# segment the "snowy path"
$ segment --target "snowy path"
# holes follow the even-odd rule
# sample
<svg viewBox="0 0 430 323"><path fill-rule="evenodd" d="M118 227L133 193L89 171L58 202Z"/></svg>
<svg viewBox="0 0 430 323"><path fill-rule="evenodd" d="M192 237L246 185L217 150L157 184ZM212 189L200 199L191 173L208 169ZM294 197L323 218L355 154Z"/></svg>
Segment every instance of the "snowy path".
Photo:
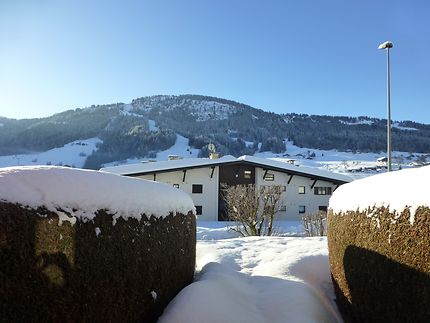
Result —
<svg viewBox="0 0 430 323"><path fill-rule="evenodd" d="M328 267L327 242L325 238L263 237L242 238L207 241L197 241L197 267L199 271L196 282L184 289L167 308L159 322L164 323L179 322L205 322L209 323L238 322L258 323L271 322L342 322L334 302L334 296Z"/></svg>

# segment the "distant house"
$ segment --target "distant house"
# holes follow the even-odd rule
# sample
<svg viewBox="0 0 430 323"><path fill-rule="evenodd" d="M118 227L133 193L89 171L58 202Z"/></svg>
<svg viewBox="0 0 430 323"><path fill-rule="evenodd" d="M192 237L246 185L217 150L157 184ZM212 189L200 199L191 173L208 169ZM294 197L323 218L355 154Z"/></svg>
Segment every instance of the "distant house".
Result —
<svg viewBox="0 0 430 323"><path fill-rule="evenodd" d="M328 202L331 195L338 186L351 181L350 177L318 169L293 165L287 162L278 161L250 156L244 156L237 158L229 155L218 159L209 159L195 158L133 164L102 168L101 171L167 183L188 193L193 199L200 220L216 221L228 220L222 195L222 186L229 185L254 184L258 187L264 185L280 185L284 192L281 199L281 209L277 215L280 220L300 220L303 214L321 211L327 211Z"/></svg>
<svg viewBox="0 0 430 323"><path fill-rule="evenodd" d="M377 159L377 163L382 164L386 164L388 162L388 158L384 156L382 157L381 157Z"/></svg>

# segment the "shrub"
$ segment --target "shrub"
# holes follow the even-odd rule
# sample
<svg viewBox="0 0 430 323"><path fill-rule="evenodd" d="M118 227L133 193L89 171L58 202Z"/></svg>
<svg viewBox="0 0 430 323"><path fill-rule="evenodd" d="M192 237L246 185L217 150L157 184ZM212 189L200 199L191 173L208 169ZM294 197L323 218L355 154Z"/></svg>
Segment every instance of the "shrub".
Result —
<svg viewBox="0 0 430 323"><path fill-rule="evenodd" d="M302 222L304 230L305 236L311 237L316 236L322 236L326 235L326 227L327 213L322 211L319 212L307 214L302 217Z"/></svg>
<svg viewBox="0 0 430 323"><path fill-rule="evenodd" d="M253 236L272 235L275 218L276 213L279 211L282 192L281 186L277 185L270 186L242 185L237 185L233 186L223 186L223 196L226 206L229 219L236 222L236 226L229 229L239 233L243 236Z"/></svg>
<svg viewBox="0 0 430 323"><path fill-rule="evenodd" d="M415 214L415 221L411 225L409 209L405 209L400 216L392 213L385 207L369 209L365 212L356 212L350 211L335 215L331 210L328 216L328 241L330 266L338 304L344 316L346 321L367 322L430 322L430 209L426 207L419 207Z"/></svg>
<svg viewBox="0 0 430 323"><path fill-rule="evenodd" d="M64 221L60 226L58 215L43 209L31 210L9 203L0 203L0 316L2 321L63 322L79 322L84 321L109 322L154 322L166 306L181 289L192 282L195 263L195 218L192 213L171 215L164 218L144 217L141 221L131 218L127 220L119 218L114 226L112 215L103 210L98 211L94 220L85 222L78 219L74 225Z"/></svg>

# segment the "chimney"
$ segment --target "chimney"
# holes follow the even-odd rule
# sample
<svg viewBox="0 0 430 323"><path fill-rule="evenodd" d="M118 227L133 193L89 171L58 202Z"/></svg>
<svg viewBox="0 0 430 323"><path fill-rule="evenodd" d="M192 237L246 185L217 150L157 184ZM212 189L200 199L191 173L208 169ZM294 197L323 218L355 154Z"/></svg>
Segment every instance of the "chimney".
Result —
<svg viewBox="0 0 430 323"><path fill-rule="evenodd" d="M213 152L212 151L209 155L209 158L212 159L219 159L219 153Z"/></svg>

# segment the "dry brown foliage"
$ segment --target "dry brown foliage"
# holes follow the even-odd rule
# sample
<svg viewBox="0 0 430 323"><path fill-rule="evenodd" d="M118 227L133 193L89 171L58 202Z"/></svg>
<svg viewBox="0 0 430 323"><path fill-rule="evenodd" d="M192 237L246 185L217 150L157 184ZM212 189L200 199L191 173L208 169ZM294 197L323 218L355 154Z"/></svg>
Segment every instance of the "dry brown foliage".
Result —
<svg viewBox="0 0 430 323"><path fill-rule="evenodd" d="M224 199L226 203L229 218L237 224L231 229L239 233L243 236L252 236L271 235L273 232L273 226L276 213L279 211L282 191L281 186L269 186L243 185L224 187Z"/></svg>

